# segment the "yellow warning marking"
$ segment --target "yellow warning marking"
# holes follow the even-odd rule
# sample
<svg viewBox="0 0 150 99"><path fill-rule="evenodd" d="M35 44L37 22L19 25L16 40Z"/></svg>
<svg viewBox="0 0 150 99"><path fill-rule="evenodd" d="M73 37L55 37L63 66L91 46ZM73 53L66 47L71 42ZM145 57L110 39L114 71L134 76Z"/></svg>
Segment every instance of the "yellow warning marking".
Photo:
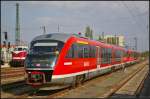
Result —
<svg viewBox="0 0 150 99"><path fill-rule="evenodd" d="M77 41L77 43L84 44L88 44L88 42L81 41Z"/></svg>

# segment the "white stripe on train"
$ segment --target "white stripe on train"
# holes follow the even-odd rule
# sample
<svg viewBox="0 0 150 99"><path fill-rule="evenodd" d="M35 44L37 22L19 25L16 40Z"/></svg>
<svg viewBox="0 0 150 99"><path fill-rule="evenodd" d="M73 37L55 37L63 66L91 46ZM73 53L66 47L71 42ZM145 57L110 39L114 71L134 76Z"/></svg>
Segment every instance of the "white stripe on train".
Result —
<svg viewBox="0 0 150 99"><path fill-rule="evenodd" d="M98 66L97 68L90 70L83 71L75 73L68 74L58 75L53 75L52 78L53 79L63 78L70 77L78 75L83 74L90 72L95 72L96 71L105 69L113 67L113 66L117 66L125 64L126 63L122 63L120 64L110 65L106 67L100 67ZM47 68L28 68L25 70L48 70ZM125 62L128 63L133 63L137 61L131 61L129 62ZM50 68L49 70L53 70Z"/></svg>
<svg viewBox="0 0 150 99"><path fill-rule="evenodd" d="M58 75L54 75L53 74L52 79L64 78L78 75L83 74L90 72L95 72L96 71L105 69L110 68L113 66L119 66L120 64L114 64L116 65L111 65L106 67L102 67L94 69L88 71L88 70L80 72L68 74ZM136 61L131 61L129 62L125 62L128 63L132 63ZM120 63L122 64L120 65L126 64L124 63Z"/></svg>
<svg viewBox="0 0 150 99"><path fill-rule="evenodd" d="M13 59L25 59L25 57L13 57Z"/></svg>

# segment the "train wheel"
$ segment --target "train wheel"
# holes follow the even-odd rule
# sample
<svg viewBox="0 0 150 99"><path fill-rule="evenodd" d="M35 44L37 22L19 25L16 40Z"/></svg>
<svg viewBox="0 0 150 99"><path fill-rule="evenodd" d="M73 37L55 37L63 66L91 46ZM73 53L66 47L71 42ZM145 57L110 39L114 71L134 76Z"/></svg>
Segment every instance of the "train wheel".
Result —
<svg viewBox="0 0 150 99"><path fill-rule="evenodd" d="M83 74L84 75L80 75L76 76L76 81L78 87L79 84L79 86L83 84L85 80L85 75Z"/></svg>
<svg viewBox="0 0 150 99"><path fill-rule="evenodd" d="M73 89L77 86L76 79L76 75L73 79L73 81L71 85L72 90Z"/></svg>
<svg viewBox="0 0 150 99"><path fill-rule="evenodd" d="M72 84L71 87L74 88L83 84L85 80L85 74L81 75L79 75L75 76Z"/></svg>
<svg viewBox="0 0 150 99"><path fill-rule="evenodd" d="M111 68L111 72L115 72L116 68L114 66L112 67Z"/></svg>
<svg viewBox="0 0 150 99"><path fill-rule="evenodd" d="M81 84L84 84L85 80L85 74L83 74L82 77Z"/></svg>

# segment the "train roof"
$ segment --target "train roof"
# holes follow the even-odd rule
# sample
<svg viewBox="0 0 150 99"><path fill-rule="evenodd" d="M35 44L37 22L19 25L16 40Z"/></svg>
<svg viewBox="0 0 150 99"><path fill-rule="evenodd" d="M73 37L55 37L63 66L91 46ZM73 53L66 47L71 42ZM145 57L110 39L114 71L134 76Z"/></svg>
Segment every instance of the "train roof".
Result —
<svg viewBox="0 0 150 99"><path fill-rule="evenodd" d="M36 37L31 41L44 40L56 40L61 41L65 43L71 36L80 37L78 38L88 39L84 37L81 37L77 34L61 33L50 33L52 34L41 35ZM128 50L120 46L113 45L104 43L105 42L95 41L101 43L102 45L111 47L119 49L124 49L126 51L131 51L133 50ZM96 40L92 40L90 41L94 41Z"/></svg>
<svg viewBox="0 0 150 99"><path fill-rule="evenodd" d="M68 38L72 36L74 34L61 33L50 33L52 34L41 35L36 37L31 41L44 40L56 40L64 42L66 42Z"/></svg>

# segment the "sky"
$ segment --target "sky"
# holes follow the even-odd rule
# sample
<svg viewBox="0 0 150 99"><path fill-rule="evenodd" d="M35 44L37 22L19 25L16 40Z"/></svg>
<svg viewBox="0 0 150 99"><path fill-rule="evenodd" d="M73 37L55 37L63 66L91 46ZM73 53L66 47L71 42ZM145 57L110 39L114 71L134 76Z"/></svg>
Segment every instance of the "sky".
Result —
<svg viewBox="0 0 150 99"><path fill-rule="evenodd" d="M59 26L59 32L68 33L76 33L80 32L84 34L86 26L90 26L94 33L94 38L97 39L98 35L101 35L103 31L105 35L123 35L125 38L125 43L129 46L135 46L135 42L134 37L138 38L137 43L138 43L137 48L138 51L144 51L149 50L149 1L1 1L1 34L2 40L4 39L3 32L6 31L8 32L8 38L11 43L15 43L15 37L16 15L16 8L15 4L19 2L19 11L21 39L22 40L27 42L30 43L32 39L36 36L43 34L42 26L46 26L46 33L54 33L58 32L58 24Z"/></svg>

